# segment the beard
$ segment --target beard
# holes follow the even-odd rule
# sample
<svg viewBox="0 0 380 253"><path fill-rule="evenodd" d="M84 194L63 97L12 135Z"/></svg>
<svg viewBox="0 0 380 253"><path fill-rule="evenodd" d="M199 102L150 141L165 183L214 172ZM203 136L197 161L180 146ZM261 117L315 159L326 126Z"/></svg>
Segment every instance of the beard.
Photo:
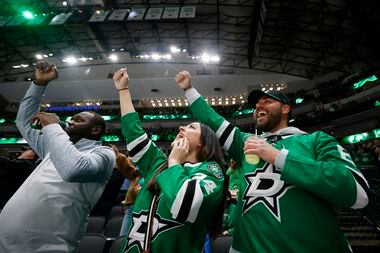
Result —
<svg viewBox="0 0 380 253"><path fill-rule="evenodd" d="M281 120L281 110L274 110L270 112L268 112L268 113L266 121L259 120L255 118L255 121L256 129L263 132L269 132L274 129L280 124Z"/></svg>

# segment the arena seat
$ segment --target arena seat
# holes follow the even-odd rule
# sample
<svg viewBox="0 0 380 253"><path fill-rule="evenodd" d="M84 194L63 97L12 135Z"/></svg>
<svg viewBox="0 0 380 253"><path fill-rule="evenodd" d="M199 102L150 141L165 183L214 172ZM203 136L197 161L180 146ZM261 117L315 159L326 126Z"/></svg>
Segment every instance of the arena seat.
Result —
<svg viewBox="0 0 380 253"><path fill-rule="evenodd" d="M97 234L93 233L94 234L85 234L82 238L79 244L77 253L102 253L105 245L106 243L106 238L105 236L101 234Z"/></svg>
<svg viewBox="0 0 380 253"><path fill-rule="evenodd" d="M102 234L106 222L106 218L103 216L90 216L87 224L86 233L97 233Z"/></svg>

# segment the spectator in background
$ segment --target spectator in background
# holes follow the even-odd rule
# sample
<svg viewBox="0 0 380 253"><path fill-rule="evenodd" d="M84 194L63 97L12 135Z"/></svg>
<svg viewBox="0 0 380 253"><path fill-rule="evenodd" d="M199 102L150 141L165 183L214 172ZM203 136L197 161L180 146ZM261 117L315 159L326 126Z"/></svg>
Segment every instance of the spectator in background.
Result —
<svg viewBox="0 0 380 253"><path fill-rule="evenodd" d="M132 220L132 213L134 205L138 192L139 192L144 181L144 179L133 163L132 159L123 154L120 153L114 145L113 147L114 151L117 158L116 161L116 165L119 170L123 172L123 174L127 179L131 181L131 182L125 196L125 199L121 203L124 210L124 217L120 232L120 236L126 235L130 227Z"/></svg>
<svg viewBox="0 0 380 253"><path fill-rule="evenodd" d="M98 215L106 217L108 217L113 206L118 205L117 201L120 190L125 178L120 171L120 170L115 167L112 172L111 176L106 185L102 195L101 196L95 206L91 211L91 215Z"/></svg>
<svg viewBox="0 0 380 253"><path fill-rule="evenodd" d="M116 158L116 167L120 172L123 176L123 177L130 181L128 189L125 195L125 199L121 203L124 210L124 216L123 221L120 232L120 236L126 235L129 229L130 225L132 221L132 213L134 205L135 200L138 192L141 188L141 186L144 181L140 173L137 169L133 163L131 158L119 152L118 148L114 145L111 145L114 151Z"/></svg>
<svg viewBox="0 0 380 253"><path fill-rule="evenodd" d="M237 198L240 186L240 180L241 172L241 168L238 167L236 163L233 159L230 159L229 167L226 173L229 178L229 191L231 194L231 198L236 200Z"/></svg>
<svg viewBox="0 0 380 253"><path fill-rule="evenodd" d="M221 144L238 165L241 165L243 173L238 201L238 208L234 229L232 247L229 253L246 252L298 252L302 253L339 252L350 252L350 247L336 220L334 206L342 206L354 208L364 208L368 202L368 185L361 172L357 169L350 156L337 142L334 138L321 131L309 134L297 128L288 126L291 109L288 99L284 94L278 91L270 91L266 93L260 90L251 91L247 100L254 110L253 118L257 129L264 133L258 137L251 134L242 132L214 111L191 84L191 75L186 71L182 71L175 76L178 87L185 91L185 95L189 103L190 109L195 117L202 122L210 126L216 133Z"/></svg>
<svg viewBox="0 0 380 253"><path fill-rule="evenodd" d="M23 146L22 149L23 151L16 159L12 160L4 156L0 156L0 208L3 208L6 203L12 196L22 184L25 180L33 171L37 165L36 162L39 156L28 146Z"/></svg>
<svg viewBox="0 0 380 253"><path fill-rule="evenodd" d="M225 235L233 235L234 227L236 216L236 211L237 207L235 202L236 201L232 199L231 196L230 192L227 192L226 204L224 213L223 220L222 234Z"/></svg>
<svg viewBox="0 0 380 253"><path fill-rule="evenodd" d="M200 252L203 247L207 232L213 238L221 229L225 200L225 194L228 189L227 181L224 181L225 165L223 153L215 135L210 128L198 123L193 123L186 126L181 126L173 144L173 148L168 158L147 136L143 130L138 115L135 111L129 89L129 77L126 69L120 69L115 73L113 78L120 97L122 131L127 140L127 149L146 181L139 192L133 211L133 220L127 238L125 252L163 252L167 253L176 252Z"/></svg>
<svg viewBox="0 0 380 253"><path fill-rule="evenodd" d="M26 252L30 253L41 252L75 252L79 242L84 232L89 212L94 206L101 195L115 165L115 155L111 148L101 146L100 138L105 129L105 121L101 116L93 112L82 112L73 116L69 127L65 131L60 127L57 115L50 113L38 112L47 84L58 77L57 67L53 64L48 62L40 62L36 64L35 78L21 102L16 120L16 124L21 134L31 147L42 159L41 163L25 181L7 203L0 214L0 252ZM31 121L38 120L42 126L41 130L31 128Z"/></svg>

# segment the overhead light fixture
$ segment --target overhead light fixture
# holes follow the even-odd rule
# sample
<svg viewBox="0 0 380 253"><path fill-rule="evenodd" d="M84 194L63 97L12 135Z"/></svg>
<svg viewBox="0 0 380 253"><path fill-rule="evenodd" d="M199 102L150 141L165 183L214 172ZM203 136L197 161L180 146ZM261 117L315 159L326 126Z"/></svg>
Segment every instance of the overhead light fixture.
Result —
<svg viewBox="0 0 380 253"><path fill-rule="evenodd" d="M176 53L180 52L180 49L174 46L172 46L171 45L170 50L172 53Z"/></svg>
<svg viewBox="0 0 380 253"><path fill-rule="evenodd" d="M115 61L114 62L118 60L118 56L116 54L112 54L108 57L111 61Z"/></svg>
<svg viewBox="0 0 380 253"><path fill-rule="evenodd" d="M151 55L152 59L156 60L160 59L160 55L156 53L154 53Z"/></svg>
<svg viewBox="0 0 380 253"><path fill-rule="evenodd" d="M207 54L203 54L201 58L202 62L207 63L211 61L209 60L211 60L209 55Z"/></svg>
<svg viewBox="0 0 380 253"><path fill-rule="evenodd" d="M22 12L22 15L27 19L33 19L34 17L33 13L31 12L32 11L26 10Z"/></svg>
<svg viewBox="0 0 380 253"><path fill-rule="evenodd" d="M220 57L215 55L216 56L211 56L211 61L215 62L219 62L220 61Z"/></svg>
<svg viewBox="0 0 380 253"><path fill-rule="evenodd" d="M72 56L69 56L67 57L62 61L70 64L74 64L78 61L77 60L76 58Z"/></svg>
<svg viewBox="0 0 380 253"><path fill-rule="evenodd" d="M41 54L37 54L35 55L36 59L40 60L44 58L43 57Z"/></svg>

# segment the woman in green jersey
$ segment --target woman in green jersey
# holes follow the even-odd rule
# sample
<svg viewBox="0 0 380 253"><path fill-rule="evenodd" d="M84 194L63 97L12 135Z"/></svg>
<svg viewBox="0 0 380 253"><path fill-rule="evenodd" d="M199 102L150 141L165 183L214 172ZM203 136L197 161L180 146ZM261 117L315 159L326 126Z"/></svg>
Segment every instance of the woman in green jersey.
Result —
<svg viewBox="0 0 380 253"><path fill-rule="evenodd" d="M128 234L124 252L201 252L207 233L214 237L219 232L221 227L225 200L225 193L228 187L227 180L224 180L226 166L223 157L223 153L216 136L210 128L197 122L179 128L179 132L175 140L172 144L173 149L168 157L151 141L143 130L138 115L135 111L129 90L129 81L127 69L120 69L115 73L113 78L120 97L122 132L127 140L127 148L133 161L140 169L142 176L146 179L136 199L132 217L132 222Z"/></svg>

